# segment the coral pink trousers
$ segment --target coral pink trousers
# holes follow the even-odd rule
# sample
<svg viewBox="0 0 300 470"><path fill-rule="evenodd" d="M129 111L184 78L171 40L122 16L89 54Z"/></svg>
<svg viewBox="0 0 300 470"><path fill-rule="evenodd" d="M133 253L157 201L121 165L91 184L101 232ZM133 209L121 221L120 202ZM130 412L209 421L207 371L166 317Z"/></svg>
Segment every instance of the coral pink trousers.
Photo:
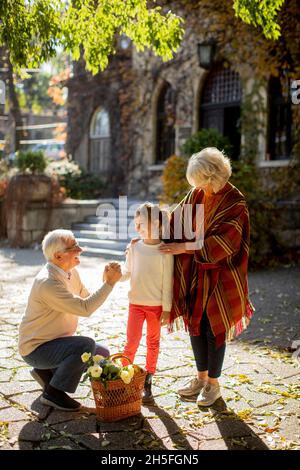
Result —
<svg viewBox="0 0 300 470"><path fill-rule="evenodd" d="M148 373L155 374L158 357L160 342L161 322L162 306L148 306L129 304L129 312L127 328L127 339L124 351L124 354L133 362L134 358L142 337L142 331L145 320L147 324L147 334L146 341L147 345L146 364L146 369Z"/></svg>

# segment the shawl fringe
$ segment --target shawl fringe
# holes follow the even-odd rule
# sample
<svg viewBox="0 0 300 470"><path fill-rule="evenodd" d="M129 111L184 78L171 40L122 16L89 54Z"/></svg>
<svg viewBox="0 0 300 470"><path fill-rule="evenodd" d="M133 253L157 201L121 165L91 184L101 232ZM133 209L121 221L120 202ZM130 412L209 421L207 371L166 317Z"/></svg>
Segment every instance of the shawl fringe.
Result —
<svg viewBox="0 0 300 470"><path fill-rule="evenodd" d="M216 337L217 343L216 342L218 348L225 340L227 342L231 341L238 336L244 331L246 330L249 325L249 321L252 319L255 309L253 305L249 299L248 300L246 305L246 309L245 313L239 321L228 330L225 334L221 334ZM167 329L168 333L172 333L180 330L184 330L189 333L189 322L187 318L183 316L175 318L173 322L169 323Z"/></svg>
<svg viewBox="0 0 300 470"><path fill-rule="evenodd" d="M245 313L239 321L232 327L227 331L226 332L226 341L231 341L238 336L244 331L246 330L249 325L249 322L253 316L255 309L252 303L248 300Z"/></svg>

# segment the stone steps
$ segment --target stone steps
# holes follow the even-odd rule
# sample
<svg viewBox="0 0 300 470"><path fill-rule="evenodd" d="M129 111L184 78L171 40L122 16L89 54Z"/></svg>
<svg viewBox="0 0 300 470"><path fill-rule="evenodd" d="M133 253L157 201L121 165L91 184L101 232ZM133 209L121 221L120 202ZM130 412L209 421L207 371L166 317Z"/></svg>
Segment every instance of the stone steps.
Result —
<svg viewBox="0 0 300 470"><path fill-rule="evenodd" d="M120 250L125 249L128 243L127 239L126 241L114 240L104 239L86 238L76 237L76 239L82 248L83 247L89 247L100 248L102 247L106 249L113 249Z"/></svg>
<svg viewBox="0 0 300 470"><path fill-rule="evenodd" d="M76 238L87 239L106 240L110 240L119 241L119 239L115 233L114 231L97 230L77 229L75 231L73 227L73 232ZM127 237L125 241L129 239L129 237Z"/></svg>
<svg viewBox="0 0 300 470"><path fill-rule="evenodd" d="M80 245L84 249L83 256L97 256L109 259L125 260L125 249L132 237L138 236L134 229L134 215L136 207L144 201L128 199L126 207L123 200L119 209L119 199L107 199L99 200L98 205L95 209L95 215L89 215L81 222L72 224L72 229L75 236Z"/></svg>

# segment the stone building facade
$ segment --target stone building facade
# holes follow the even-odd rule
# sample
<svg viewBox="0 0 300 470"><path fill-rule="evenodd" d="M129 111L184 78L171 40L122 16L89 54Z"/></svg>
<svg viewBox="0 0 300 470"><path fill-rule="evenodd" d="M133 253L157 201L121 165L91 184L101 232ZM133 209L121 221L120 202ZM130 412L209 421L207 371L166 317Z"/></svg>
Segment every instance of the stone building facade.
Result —
<svg viewBox="0 0 300 470"><path fill-rule="evenodd" d="M187 16L185 24L185 37L179 50L171 61L164 63L150 52L139 53L126 38L122 38L107 70L94 76L85 71L83 60L74 64L73 74L69 82L68 121L68 150L81 165L90 171L98 173L105 178L108 195L128 194L143 197L157 196L161 191L161 176L165 161L171 154L180 154L181 146L189 136L202 128L215 128L230 139L233 149L232 159L239 159L246 137L241 122L241 109L247 95L261 104L255 116L260 128L255 151L257 166L266 172L271 168L289 165L292 149L292 124L291 103L287 100L278 77L271 77L258 83L253 76L249 64L242 62L232 67L228 58L217 51L213 62L209 68L204 68L199 61L199 48L209 35L209 22L202 18L197 21ZM184 16L185 11L177 11Z"/></svg>

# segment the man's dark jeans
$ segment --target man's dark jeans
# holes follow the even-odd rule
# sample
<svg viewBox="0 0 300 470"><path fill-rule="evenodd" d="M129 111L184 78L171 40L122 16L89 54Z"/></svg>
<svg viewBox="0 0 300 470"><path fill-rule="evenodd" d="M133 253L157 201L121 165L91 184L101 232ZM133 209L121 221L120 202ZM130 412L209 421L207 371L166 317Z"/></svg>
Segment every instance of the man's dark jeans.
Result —
<svg viewBox="0 0 300 470"><path fill-rule="evenodd" d="M91 338L83 336L70 336L54 339L41 345L28 355L23 357L24 361L31 366L37 369L54 369L50 385L65 392L74 393L86 366L81 360L81 356L85 351L93 355L98 354L108 358L110 352L106 346L97 343Z"/></svg>

